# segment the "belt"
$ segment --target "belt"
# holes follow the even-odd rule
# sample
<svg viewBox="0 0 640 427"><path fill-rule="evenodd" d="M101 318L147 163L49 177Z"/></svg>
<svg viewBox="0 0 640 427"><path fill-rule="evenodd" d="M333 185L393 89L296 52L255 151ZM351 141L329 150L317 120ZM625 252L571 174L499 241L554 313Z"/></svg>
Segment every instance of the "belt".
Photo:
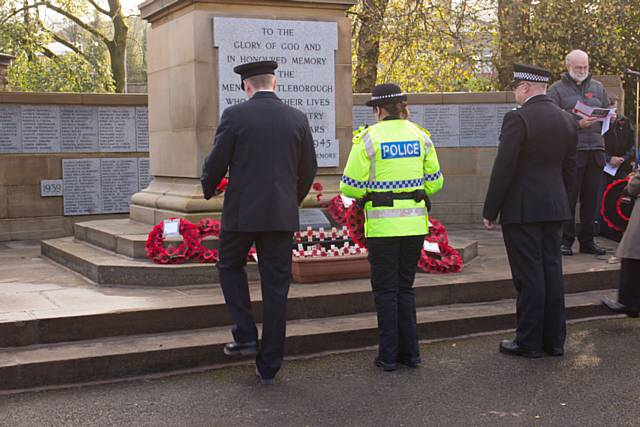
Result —
<svg viewBox="0 0 640 427"><path fill-rule="evenodd" d="M403 192L399 193L389 192L369 192L364 198L359 201L363 206L368 201L372 202L373 207L392 207L394 200L413 200L416 202L424 201L428 210L431 210L431 204L429 198L424 190L416 190L412 192Z"/></svg>

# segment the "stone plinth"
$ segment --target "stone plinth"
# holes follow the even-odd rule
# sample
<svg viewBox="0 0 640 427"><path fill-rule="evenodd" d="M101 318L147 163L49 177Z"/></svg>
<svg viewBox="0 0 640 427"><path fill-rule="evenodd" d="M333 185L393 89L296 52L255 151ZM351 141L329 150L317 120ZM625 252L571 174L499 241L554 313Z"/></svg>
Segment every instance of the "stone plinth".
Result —
<svg viewBox="0 0 640 427"><path fill-rule="evenodd" d="M222 206L222 196L206 201L203 197L199 180L203 159L211 149L220 114L218 86L218 48L214 47L213 32L213 17L223 17L336 23L338 44L335 53L335 136L340 141L339 166L320 169L319 175L330 176L319 181L337 181L348 156L351 137L351 25L345 11L356 3L352 0L174 0L150 0L140 6L142 17L152 24L148 32L148 65L150 172L155 178L148 188L132 197L130 219L150 224L169 217L179 216L192 220L215 216Z"/></svg>

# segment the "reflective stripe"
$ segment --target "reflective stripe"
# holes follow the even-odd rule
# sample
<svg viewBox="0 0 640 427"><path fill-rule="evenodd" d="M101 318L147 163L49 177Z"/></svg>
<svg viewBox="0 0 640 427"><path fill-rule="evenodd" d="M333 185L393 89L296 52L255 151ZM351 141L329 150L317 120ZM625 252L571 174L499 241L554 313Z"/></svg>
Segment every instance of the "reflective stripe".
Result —
<svg viewBox="0 0 640 427"><path fill-rule="evenodd" d="M434 181L438 180L441 176L442 175L441 170L438 170L438 171L432 174L427 174L424 176L424 180L429 181Z"/></svg>
<svg viewBox="0 0 640 427"><path fill-rule="evenodd" d="M366 213L367 218L373 219L386 218L407 217L411 217L426 216L426 210L423 206L422 208L410 208L396 209L374 210L368 210Z"/></svg>
<svg viewBox="0 0 640 427"><path fill-rule="evenodd" d="M355 188L359 188L363 189L367 187L367 182L363 181L359 181L349 177L345 175L343 175L341 179L341 181L345 184Z"/></svg>
<svg viewBox="0 0 640 427"><path fill-rule="evenodd" d="M366 133L362 138L364 142L365 149L370 162L369 177L369 181L375 181L376 174L375 149L373 142L369 133Z"/></svg>
<svg viewBox="0 0 640 427"><path fill-rule="evenodd" d="M371 181L367 182L367 188L372 189L379 189L386 190L422 187L424 184L424 179L423 177L415 179L408 180L388 181Z"/></svg>

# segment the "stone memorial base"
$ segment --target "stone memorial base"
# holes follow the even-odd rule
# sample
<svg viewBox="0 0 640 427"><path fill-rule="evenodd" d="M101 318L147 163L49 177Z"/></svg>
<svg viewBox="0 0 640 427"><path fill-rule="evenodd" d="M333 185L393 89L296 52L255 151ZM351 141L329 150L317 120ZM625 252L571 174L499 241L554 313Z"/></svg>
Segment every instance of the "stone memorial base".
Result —
<svg viewBox="0 0 640 427"><path fill-rule="evenodd" d="M145 257L145 242L153 226L128 219L115 219L83 222L74 225L74 236L42 241L41 251L44 256L86 277L98 285L115 285L161 287L184 286L219 283L217 269L211 264L201 264L196 261L178 265L157 265ZM450 244L459 251L465 263L475 258L478 254L478 241L450 235ZM247 263L247 271L250 282L259 280L257 265L253 263ZM217 247L217 240L213 239L207 242L207 246ZM327 276L320 281L326 281L331 279Z"/></svg>

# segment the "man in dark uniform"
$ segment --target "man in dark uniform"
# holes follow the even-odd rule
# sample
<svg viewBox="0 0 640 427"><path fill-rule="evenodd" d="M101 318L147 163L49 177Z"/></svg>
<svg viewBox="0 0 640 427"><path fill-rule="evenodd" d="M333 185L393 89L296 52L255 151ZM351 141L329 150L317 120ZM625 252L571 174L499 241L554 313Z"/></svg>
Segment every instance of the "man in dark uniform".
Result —
<svg viewBox="0 0 640 427"><path fill-rule="evenodd" d="M573 118L557 106L545 94L550 72L537 67L514 64L514 79L512 85L516 100L521 107L508 112L504 117L497 156L494 164L483 212L485 228L492 229L499 214L514 285L518 293L517 304L517 327L515 341L501 341L499 349L503 353L533 358L541 357L544 351L553 356L562 356L566 332L561 251L562 222L571 218L568 194L574 181L576 168L577 126Z"/></svg>
<svg viewBox="0 0 640 427"><path fill-rule="evenodd" d="M256 355L257 373L263 384L270 384L282 364L286 324L286 304L291 275L291 259L294 231L299 230L298 207L311 187L317 168L314 144L306 115L300 111L286 105L275 94L276 82L274 71L278 64L272 60L238 65L233 71L241 75L242 87L249 99L245 102L225 109L216 132L214 147L205 160L201 180L204 196L207 200L215 194L217 185L229 170L229 178L223 205L218 268L222 288L229 313L234 325L233 332L234 342L226 345L224 350L227 355ZM263 321L261 345L258 352L258 333L252 313L247 277L244 268L248 252L254 242L257 252L263 301Z"/></svg>

